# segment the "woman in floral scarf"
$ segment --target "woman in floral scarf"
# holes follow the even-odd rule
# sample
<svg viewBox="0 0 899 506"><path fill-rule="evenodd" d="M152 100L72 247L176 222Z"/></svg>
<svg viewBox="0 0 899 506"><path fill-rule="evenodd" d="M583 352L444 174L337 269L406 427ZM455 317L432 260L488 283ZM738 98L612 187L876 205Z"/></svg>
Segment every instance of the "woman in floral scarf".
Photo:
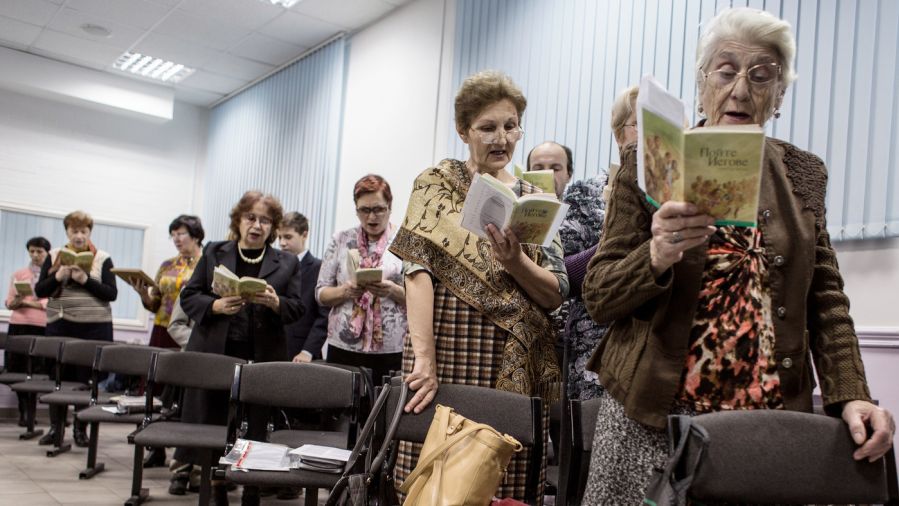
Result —
<svg viewBox="0 0 899 506"><path fill-rule="evenodd" d="M375 383L379 384L383 376L400 369L403 339L406 332L405 290L402 284L403 272L402 262L387 250L396 231L389 221L392 201L390 186L382 177L370 173L355 184L353 196L360 225L335 234L323 259L316 290L316 298L320 304L331 307L328 324L327 357L328 362L372 368ZM381 269L381 281L358 283L355 278L355 269Z"/></svg>

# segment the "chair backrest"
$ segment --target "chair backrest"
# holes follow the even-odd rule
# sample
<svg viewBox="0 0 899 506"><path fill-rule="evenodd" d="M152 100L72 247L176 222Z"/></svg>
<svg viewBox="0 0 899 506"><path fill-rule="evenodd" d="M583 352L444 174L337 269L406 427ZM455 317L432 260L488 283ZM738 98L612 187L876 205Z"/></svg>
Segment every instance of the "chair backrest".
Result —
<svg viewBox="0 0 899 506"><path fill-rule="evenodd" d="M152 358L155 353L169 353L168 349L140 345L124 344L116 344L103 347L97 366L97 371L147 378Z"/></svg>
<svg viewBox="0 0 899 506"><path fill-rule="evenodd" d="M401 417L395 438L413 442L423 442L426 436L438 404L451 407L458 413L474 421L490 425L499 432L509 434L527 447L542 445L542 403L539 398L533 398L489 388L466 385L441 384L433 401L420 414L406 413ZM392 413L399 399L400 389L394 387L388 400L386 412ZM391 384L400 387L401 377L391 378Z"/></svg>
<svg viewBox="0 0 899 506"><path fill-rule="evenodd" d="M65 342L74 339L69 337L50 337L40 336L35 339L29 354L33 357L39 357L47 359L51 359L55 361L59 359L61 350Z"/></svg>
<svg viewBox="0 0 899 506"><path fill-rule="evenodd" d="M885 459L871 463L853 460L852 453L857 448L843 420L825 416L781 410L753 410L713 413L694 417L691 422L705 429L708 434L708 444L696 468L690 495L698 500L761 503L815 504L884 503L888 495L888 482ZM687 445L700 447L696 438L691 438Z"/></svg>
<svg viewBox="0 0 899 506"><path fill-rule="evenodd" d="M34 340L41 336L25 335L17 335L13 336L8 336L6 350L9 353L23 355L28 355L32 347Z"/></svg>
<svg viewBox="0 0 899 506"><path fill-rule="evenodd" d="M80 340L67 341L63 347L62 354L61 363L81 367L93 367L97 348L114 345L110 341L88 340Z"/></svg>
<svg viewBox="0 0 899 506"><path fill-rule="evenodd" d="M157 384L165 384L180 387L194 388L217 391L230 391L234 377L235 365L247 363L244 359L218 354L185 351L174 353L159 353L154 360L151 380ZM276 383L269 386L274 389L278 389L282 387Z"/></svg>
<svg viewBox="0 0 899 506"><path fill-rule="evenodd" d="M359 404L360 380L359 373L344 369L321 364L305 364L286 362L270 362L241 365L234 373L234 380L238 393L236 400L246 403L287 408L328 409L355 408Z"/></svg>
<svg viewBox="0 0 899 506"><path fill-rule="evenodd" d="M563 503L572 505L581 504L583 500L589 469L592 446L599 406L599 399L592 399L587 401L574 400L569 401L571 440L572 447L569 456L569 465L567 475L559 478L566 481L564 488L566 497Z"/></svg>

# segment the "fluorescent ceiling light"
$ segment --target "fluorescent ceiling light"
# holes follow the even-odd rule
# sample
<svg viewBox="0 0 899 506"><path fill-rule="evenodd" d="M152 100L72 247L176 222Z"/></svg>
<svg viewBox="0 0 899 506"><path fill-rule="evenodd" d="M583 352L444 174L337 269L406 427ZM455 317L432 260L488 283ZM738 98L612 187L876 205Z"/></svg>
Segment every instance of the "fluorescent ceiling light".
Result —
<svg viewBox="0 0 899 506"><path fill-rule="evenodd" d="M194 72L194 68L189 68L184 65L143 54L126 52L120 56L113 67L121 71L164 82L173 84L179 82Z"/></svg>
<svg viewBox="0 0 899 506"><path fill-rule="evenodd" d="M287 9L290 8L301 0L261 0L261 1L269 3L273 5L280 5Z"/></svg>

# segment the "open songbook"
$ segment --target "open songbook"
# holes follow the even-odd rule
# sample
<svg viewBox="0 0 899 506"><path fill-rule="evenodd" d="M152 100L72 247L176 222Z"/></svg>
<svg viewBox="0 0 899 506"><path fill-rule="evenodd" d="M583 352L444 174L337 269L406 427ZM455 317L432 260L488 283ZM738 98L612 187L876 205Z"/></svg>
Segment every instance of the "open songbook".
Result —
<svg viewBox="0 0 899 506"><path fill-rule="evenodd" d="M33 296L34 292L30 282L28 281L13 281L13 285L16 292L20 297Z"/></svg>
<svg viewBox="0 0 899 506"><path fill-rule="evenodd" d="M369 284L380 283L383 279L383 271L379 268L360 268L361 261L361 257L358 249L349 249L347 255L347 267L350 278L356 285L362 287Z"/></svg>
<svg viewBox="0 0 899 506"><path fill-rule="evenodd" d="M240 296L244 298L250 298L257 293L265 292L268 283L262 279L246 276L238 278L238 276L222 265L218 265L214 270L212 286L212 291L221 297L236 296Z"/></svg>
<svg viewBox="0 0 899 506"><path fill-rule="evenodd" d="M658 207L668 200L691 202L696 205L701 213L714 217L718 225L756 226L757 216L765 136L760 125L732 125L710 126L687 130L685 108L682 101L669 93L652 76L645 76L641 82L637 100L638 134L638 183L650 202Z"/></svg>
<svg viewBox="0 0 899 506"><path fill-rule="evenodd" d="M76 266L80 268L86 273L90 273L92 269L94 259L94 255L91 251L86 251L78 253L68 248L63 247L59 252L60 265L67 266Z"/></svg>
<svg viewBox="0 0 899 506"><path fill-rule="evenodd" d="M110 271L121 279L130 284L139 280L144 282L147 286L158 289L158 287L154 279L150 277L147 273L140 269L122 268L112 268Z"/></svg>
<svg viewBox="0 0 899 506"><path fill-rule="evenodd" d="M551 244L568 209L569 205L559 202L554 193L539 193L524 195L519 197L507 186L489 174L475 174L474 178L463 206L461 226L481 238L487 238L486 225L492 224L501 230L507 226L511 227L520 243L538 244L547 247Z"/></svg>

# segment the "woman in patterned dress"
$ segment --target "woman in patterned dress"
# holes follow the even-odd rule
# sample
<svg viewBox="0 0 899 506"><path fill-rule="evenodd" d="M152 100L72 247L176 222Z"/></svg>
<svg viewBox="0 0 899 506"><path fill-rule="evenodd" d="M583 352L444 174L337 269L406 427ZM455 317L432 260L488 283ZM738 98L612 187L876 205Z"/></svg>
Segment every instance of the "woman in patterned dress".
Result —
<svg viewBox="0 0 899 506"><path fill-rule="evenodd" d="M623 151L622 168L614 182L602 241L583 284L587 309L597 321L611 323L611 329L590 361L603 386L584 504L641 504L652 469L662 464L667 455L667 439L662 431L669 413L701 413L725 410L772 409L812 411L812 361L818 374L825 410L845 420L856 443L855 459L877 459L889 450L895 425L889 412L872 405L857 341L836 260L825 225L826 169L819 157L771 137L765 141L757 227L714 226L714 218L699 214L691 203L667 201L656 211L636 184L636 152L632 145ZM795 42L789 24L769 14L749 8L725 9L707 24L697 47L700 114L705 116L704 125L764 124L777 113L788 85L792 82ZM873 431L866 436L866 423Z"/></svg>
<svg viewBox="0 0 899 506"><path fill-rule="evenodd" d="M538 188L517 179L503 169L511 162L515 146L522 134L520 122L527 99L506 75L487 71L467 77L455 99L455 118L457 133L470 149L468 161L444 160L420 174L415 181L406 217L390 249L405 261L409 330L404 349L403 368L406 381L414 392L405 409L419 413L432 401L440 383L476 385L540 397L550 402L559 398L560 376L553 349L555 336L547 313L559 306L569 290L558 237L550 248L520 244L512 230L488 225L489 239L480 239L461 227L461 210L474 174L492 174L517 194L538 192ZM512 458L505 481L495 495L523 499L529 451ZM421 446L403 442L397 465L397 481L402 482L416 463ZM545 462L545 449L542 455L532 456ZM538 493L542 500L542 479Z"/></svg>

